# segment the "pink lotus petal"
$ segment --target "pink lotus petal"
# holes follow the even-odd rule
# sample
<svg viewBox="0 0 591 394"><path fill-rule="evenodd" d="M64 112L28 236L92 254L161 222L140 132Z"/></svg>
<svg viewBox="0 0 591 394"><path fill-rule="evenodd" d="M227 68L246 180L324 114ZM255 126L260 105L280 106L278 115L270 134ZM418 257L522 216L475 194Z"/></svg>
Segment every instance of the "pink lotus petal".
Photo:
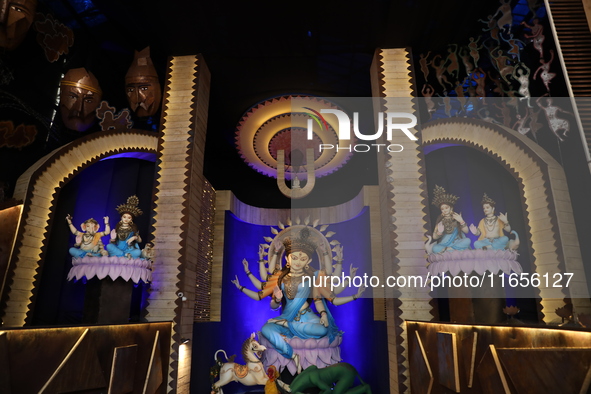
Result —
<svg viewBox="0 0 591 394"><path fill-rule="evenodd" d="M139 282L142 278L142 270L140 269L136 269L132 271L131 279L132 279L134 283L139 283Z"/></svg>
<svg viewBox="0 0 591 394"><path fill-rule="evenodd" d="M488 265L488 270L491 272L495 274L498 274L501 270L501 268L498 260L489 260L487 261Z"/></svg>
<svg viewBox="0 0 591 394"><path fill-rule="evenodd" d="M476 259L480 259L484 258L486 251L485 251L481 249L478 249L474 251L474 254Z"/></svg>
<svg viewBox="0 0 591 394"><path fill-rule="evenodd" d="M97 268L96 273L97 271L97 278L102 280L103 279L108 275L110 266L106 265L98 265Z"/></svg>
<svg viewBox="0 0 591 394"><path fill-rule="evenodd" d="M304 346L302 346L306 349L316 349L318 345L318 340L314 338L309 338L304 341Z"/></svg>
<svg viewBox="0 0 591 394"><path fill-rule="evenodd" d="M483 275L486 271L486 265L483 261L477 260L476 262L475 260L474 271L479 275Z"/></svg>
<svg viewBox="0 0 591 394"><path fill-rule="evenodd" d="M321 361L325 364L329 365L331 362L332 349L330 348L324 348L326 349L321 349L318 353L318 358L317 362Z"/></svg>
<svg viewBox="0 0 591 394"><path fill-rule="evenodd" d="M509 260L501 259L496 261L500 269L506 274L510 274L511 269L508 261Z"/></svg>
<svg viewBox="0 0 591 394"><path fill-rule="evenodd" d="M476 262L472 259L471 259L463 262L463 264L462 271L467 274L471 274L474 269L475 263Z"/></svg>
<svg viewBox="0 0 591 394"><path fill-rule="evenodd" d="M332 356L332 360L335 362L339 362L343 360L341 359L340 354L340 347L335 347L333 350Z"/></svg>
<svg viewBox="0 0 591 394"><path fill-rule="evenodd" d="M295 376L297 371L297 369L294 362L292 361L290 361L286 366L290 373Z"/></svg>
<svg viewBox="0 0 591 394"><path fill-rule="evenodd" d="M88 280L92 279L96 274L96 266L92 265L88 265L85 274Z"/></svg>
<svg viewBox="0 0 591 394"><path fill-rule="evenodd" d="M512 271L516 273L522 273L523 271L523 270L520 264L516 261L510 260L510 262L509 262L511 266Z"/></svg>
<svg viewBox="0 0 591 394"><path fill-rule="evenodd" d="M303 349L304 347L304 342L301 338L297 337L293 337L289 342L292 348L295 349Z"/></svg>
<svg viewBox="0 0 591 394"><path fill-rule="evenodd" d="M329 341L328 337L323 337L318 340L318 347L321 348L325 348L329 346Z"/></svg>
<svg viewBox="0 0 591 394"><path fill-rule="evenodd" d="M459 261L450 261L449 264L449 269L452 276L457 276L461 270L460 264Z"/></svg>
<svg viewBox="0 0 591 394"><path fill-rule="evenodd" d="M307 357L308 361L313 365L315 365L317 361L319 352L319 349L315 348L316 349L310 349L306 352L308 352Z"/></svg>

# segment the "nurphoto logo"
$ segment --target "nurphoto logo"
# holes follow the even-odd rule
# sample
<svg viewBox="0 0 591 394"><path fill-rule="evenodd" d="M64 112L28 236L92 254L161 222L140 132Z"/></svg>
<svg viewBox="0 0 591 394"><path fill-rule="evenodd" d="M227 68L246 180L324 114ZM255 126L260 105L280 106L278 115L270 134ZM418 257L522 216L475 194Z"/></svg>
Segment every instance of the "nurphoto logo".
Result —
<svg viewBox="0 0 591 394"><path fill-rule="evenodd" d="M315 114L309 114L313 119L307 119L307 139L311 141L314 137L313 126L315 120L321 127L327 127L327 123L322 114L331 114L337 117L338 122L338 126L336 131L339 142L349 141L348 145L328 144L319 144L319 151L330 150L334 149L339 150L345 150L359 152L369 152L374 146L378 152L383 148L389 152L402 152L403 146L399 144L351 144L351 121L349 116L343 111L335 109L320 109L320 113L310 108L306 108ZM387 140L391 140L395 130L402 131L410 141L416 141L417 139L409 129L415 127L417 123L417 119L415 115L409 113L399 112L378 112L377 121L378 130L373 134L363 134L359 128L359 112L353 112L353 132L355 137L362 141L376 141L381 137L384 131L384 124L385 122L386 136ZM400 120L407 120L401 124Z"/></svg>

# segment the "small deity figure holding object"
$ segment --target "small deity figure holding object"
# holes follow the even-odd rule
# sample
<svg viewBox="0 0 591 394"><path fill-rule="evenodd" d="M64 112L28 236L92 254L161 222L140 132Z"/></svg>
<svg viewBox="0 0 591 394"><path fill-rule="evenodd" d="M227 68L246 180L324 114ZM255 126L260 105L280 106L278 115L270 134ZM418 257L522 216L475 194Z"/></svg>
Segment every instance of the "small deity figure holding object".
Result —
<svg viewBox="0 0 591 394"><path fill-rule="evenodd" d="M496 203L485 193L481 202L485 216L479 223L477 228L474 224L471 224L469 228L472 234L480 237L474 244L475 249L486 249L500 250L505 249L509 241L508 237L503 232L511 233L511 227L508 221L507 214L499 213L498 217L495 214L495 207Z"/></svg>
<svg viewBox="0 0 591 394"><path fill-rule="evenodd" d="M238 276L232 282L238 289L249 297L257 301L268 295L272 295L271 308L276 309L283 304L281 316L268 320L261 330L263 335L284 358L293 360L299 372L302 370L299 358L285 338L299 337L303 339L328 337L331 343L341 332L336 325L331 313L327 308L325 298L335 305L341 305L355 300L363 294L366 288L360 287L354 296L338 297L326 287L315 287L314 283L322 282L322 277L316 280L312 279L327 274L324 270L316 271L311 267L312 257L318 250L320 243L315 237L309 227L304 227L294 236L285 237L282 244L285 249L286 265L265 283L261 285L261 291L257 292L247 289L239 283ZM318 315L311 310L309 299L313 299ZM274 270L275 263L270 261L270 270ZM279 256L279 248L275 253ZM329 251L322 253L328 255Z"/></svg>
<svg viewBox="0 0 591 394"><path fill-rule="evenodd" d="M75 246L69 249L69 253L76 258L82 258L86 256L94 256L99 257L108 255L101 240L101 237L108 235L110 231L109 221L109 217L104 217L105 231L101 232L98 232L100 225L95 219L91 218L82 223L80 227L82 231L78 231L72 223L72 217L67 214L66 219L69 226L71 233L76 236L76 241Z"/></svg>
<svg viewBox="0 0 591 394"><path fill-rule="evenodd" d="M470 249L470 239L465 236L469 231L467 225L459 213L454 212L453 208L459 197L451 194L447 193L443 187L436 186L434 190L434 196L432 204L440 208L441 214L437 219L433 237L438 243L432 246L432 253L441 253L452 250L463 250Z"/></svg>
<svg viewBox="0 0 591 394"><path fill-rule="evenodd" d="M134 218L139 216L144 213L138 208L139 200L136 196L132 196L127 199L127 203L117 206L117 211L121 216L121 220L111 232L111 238L110 242L107 246L107 251L109 252L109 256L126 257L129 259L134 258L140 258L141 252L138 243L142 241L139 234L137 225L133 221Z"/></svg>

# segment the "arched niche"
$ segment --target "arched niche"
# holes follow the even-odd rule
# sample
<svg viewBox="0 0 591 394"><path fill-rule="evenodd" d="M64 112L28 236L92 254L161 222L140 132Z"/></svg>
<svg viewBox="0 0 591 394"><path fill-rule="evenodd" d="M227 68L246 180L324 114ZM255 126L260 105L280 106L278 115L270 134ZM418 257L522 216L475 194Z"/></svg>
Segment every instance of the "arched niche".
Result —
<svg viewBox="0 0 591 394"><path fill-rule="evenodd" d="M432 201L435 185L445 188L447 192L459 197L454 207L454 211L460 214L468 226L473 225L477 226L484 215L482 201L484 193L495 202L495 214L505 213L512 229L517 235L505 234L512 238L519 237L521 241L517 250L519 263L525 273L536 272L530 261L530 244L524 234L530 233L524 222L525 207L522 202L522 184L498 162L482 151L460 144L432 144L424 147L425 172L429 195ZM532 287L502 288L500 284L485 291L463 288L446 289L447 297L442 294L438 295L439 317L441 321L451 321L461 323L471 323L498 324L507 320L502 308L508 306L516 306L520 309L519 320L529 323L536 323L540 321L538 291ZM435 231L435 224L441 213L440 208L431 203L428 207L430 220L429 231ZM469 232L466 236L471 239L472 247L476 248L475 243L480 238ZM475 263L469 258L464 263L470 265ZM470 252L465 252L469 257L474 255ZM501 279L495 276L495 280Z"/></svg>
<svg viewBox="0 0 591 394"><path fill-rule="evenodd" d="M14 198L23 201L23 208L16 236L8 273L2 286L3 326L22 326L28 321L30 308L36 294L35 287L38 280L38 270L43 264L47 238L53 224L55 204L61 188L83 169L106 157L125 152L157 152L158 134L136 130L123 132L102 132L89 135L55 150L39 160L19 177L15 189Z"/></svg>
<svg viewBox="0 0 591 394"><path fill-rule="evenodd" d="M445 143L462 145L479 150L493 158L510 172L522 187L522 203L525 208L525 220L529 233L523 239L530 241L531 259L537 274L573 273L573 279L568 288L562 287L562 298L557 298L551 288L543 285L539 286L544 321L553 320L555 308L564 306L564 298L571 298L576 311L580 313L589 313L591 309L583 265L565 173L560 164L538 145L524 136L508 128L483 121L470 119L451 118L435 121L424 125L422 129L423 145Z"/></svg>

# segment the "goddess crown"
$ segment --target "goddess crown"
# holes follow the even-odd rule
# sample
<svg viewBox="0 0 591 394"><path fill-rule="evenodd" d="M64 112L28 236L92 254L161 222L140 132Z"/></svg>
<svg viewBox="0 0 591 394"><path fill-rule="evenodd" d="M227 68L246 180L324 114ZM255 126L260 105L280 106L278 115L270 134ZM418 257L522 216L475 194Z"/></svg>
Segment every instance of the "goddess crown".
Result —
<svg viewBox="0 0 591 394"><path fill-rule="evenodd" d="M143 214L143 213L139 207L138 208L139 202L139 198L135 195L128 197L127 202L128 203L124 204L118 205L116 209L119 214L122 215L125 213L130 213L133 217L137 217Z"/></svg>
<svg viewBox="0 0 591 394"><path fill-rule="evenodd" d="M297 237L293 237L285 238L283 242L285 249L286 256L296 251L301 251L305 253L309 256L312 256L316 249L317 245L310 231L306 226L298 233Z"/></svg>
<svg viewBox="0 0 591 394"><path fill-rule="evenodd" d="M443 204L449 205L450 206L454 206L457 201L459 197L449 193L446 193L446 190L442 187L436 185L433 193L433 197L432 204L439 207Z"/></svg>

